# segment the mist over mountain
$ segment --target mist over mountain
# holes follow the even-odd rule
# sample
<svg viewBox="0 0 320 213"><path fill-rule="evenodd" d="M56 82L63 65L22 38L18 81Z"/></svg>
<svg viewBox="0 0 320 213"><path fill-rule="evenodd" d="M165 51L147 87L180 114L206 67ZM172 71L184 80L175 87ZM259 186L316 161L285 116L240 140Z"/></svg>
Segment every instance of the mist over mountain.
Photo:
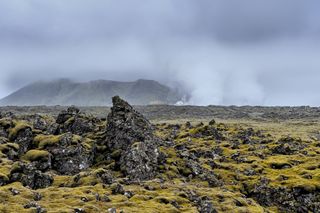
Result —
<svg viewBox="0 0 320 213"><path fill-rule="evenodd" d="M58 79L60 80L48 81L38 81L28 85L20 89L6 97L0 100L0 105L11 105L24 106L28 105L32 106L37 105L66 105L89 106L100 106L111 105L111 97L117 95L118 95L126 99L132 104L137 105L160 104L174 104L181 100L183 97L182 93L152 80L139 80L131 82L124 82L105 80L98 80L86 82L75 82L68 79Z"/></svg>
<svg viewBox="0 0 320 213"><path fill-rule="evenodd" d="M61 77L81 81L89 81L99 79L110 79L118 81L133 81L137 79L151 79L170 85L170 81L179 82L188 88L190 96L189 105L273 105L292 106L303 105L320 106L319 90L320 68L320 0L270 0L266 1L248 0L163 0L159 1L141 0L120 0L116 1L94 0L48 0L1 0L0 5L0 99L32 81L56 79Z"/></svg>

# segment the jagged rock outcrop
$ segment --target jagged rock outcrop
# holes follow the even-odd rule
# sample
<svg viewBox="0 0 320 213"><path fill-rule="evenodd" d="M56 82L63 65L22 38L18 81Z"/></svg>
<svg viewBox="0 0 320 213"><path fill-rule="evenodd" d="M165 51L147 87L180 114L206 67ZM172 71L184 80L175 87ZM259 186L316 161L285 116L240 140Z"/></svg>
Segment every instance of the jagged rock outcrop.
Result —
<svg viewBox="0 0 320 213"><path fill-rule="evenodd" d="M80 109L77 108L73 106L67 109L60 112L56 120L56 123L59 124L58 129L58 133L63 133L70 132L74 134L81 135L85 134L86 133L91 132L94 130L95 124L98 120L96 118L90 117L80 112Z"/></svg>
<svg viewBox="0 0 320 213"><path fill-rule="evenodd" d="M0 173L0 186L3 186L7 184L9 180L7 176L3 174Z"/></svg>
<svg viewBox="0 0 320 213"><path fill-rule="evenodd" d="M156 175L156 171L158 166L159 150L152 143L152 141L147 141L143 142L137 142L131 145L122 155L120 159L120 168L125 174L129 176L130 179L137 180L143 180L152 179Z"/></svg>
<svg viewBox="0 0 320 213"><path fill-rule="evenodd" d="M110 153L118 153L116 164L125 175L132 180L144 180L153 178L156 174L160 154L158 146L163 142L153 134L153 127L149 121L145 118L130 105L118 96L112 98L113 106L107 120L108 122L106 130L106 144Z"/></svg>
<svg viewBox="0 0 320 213"><path fill-rule="evenodd" d="M65 123L67 120L76 115L81 111L77 108L73 106L74 107L70 107L66 110L61 111L58 116L56 122L56 123L61 124Z"/></svg>
<svg viewBox="0 0 320 213"><path fill-rule="evenodd" d="M31 150L33 138L33 133L31 127L29 127L27 126L20 130L18 130L16 134L12 139L14 138L14 142L18 144L19 145L19 149L18 151L19 155L26 153L30 148Z"/></svg>
<svg viewBox="0 0 320 213"><path fill-rule="evenodd" d="M281 138L277 143L280 145L275 146L272 150L273 153L276 154L291 155L305 148L307 144L303 144L301 140L302 139L296 139L289 137L283 137L285 138Z"/></svg>
<svg viewBox="0 0 320 213"><path fill-rule="evenodd" d="M48 129L49 127L49 125L45 118L43 116L36 114L33 121L33 127L34 129L44 131Z"/></svg>
<svg viewBox="0 0 320 213"><path fill-rule="evenodd" d="M197 192L191 191L186 191L186 197L197 206L197 210L201 213L217 213L217 211L214 207L212 203L208 197L204 196L205 197L200 197L200 196L195 193Z"/></svg>
<svg viewBox="0 0 320 213"><path fill-rule="evenodd" d="M93 153L91 149L86 148L78 141L73 138L72 134L65 134L60 137L60 142L50 147L46 148L52 155L52 168L61 174L69 175L73 175L78 173L83 170L88 168L92 163L93 157Z"/></svg>
<svg viewBox="0 0 320 213"><path fill-rule="evenodd" d="M28 164L20 162L15 165L15 166L11 171L9 179L10 179L10 182L21 181L22 185L27 186L33 189L45 188L50 186L53 182L53 178L50 174L44 173L39 170L36 169L32 164Z"/></svg>
<svg viewBox="0 0 320 213"><path fill-rule="evenodd" d="M245 185L245 189L247 190L247 195L254 198L256 200L263 206L274 206L274 205L278 206L281 211L286 212L299 212L303 213L314 212L319 212L320 210L319 195L320 197L319 189L313 189L312 187L302 186L297 186L292 189L289 189L285 187L274 187L270 186L270 180L266 178L262 177L258 183L254 185L254 187L250 189Z"/></svg>

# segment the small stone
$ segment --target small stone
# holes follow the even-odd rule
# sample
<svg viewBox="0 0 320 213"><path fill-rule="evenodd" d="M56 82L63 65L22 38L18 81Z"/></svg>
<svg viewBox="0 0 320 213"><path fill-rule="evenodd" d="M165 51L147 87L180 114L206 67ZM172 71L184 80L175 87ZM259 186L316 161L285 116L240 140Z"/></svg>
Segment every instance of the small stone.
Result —
<svg viewBox="0 0 320 213"><path fill-rule="evenodd" d="M174 206L174 207L178 209L181 208L177 201L174 200L169 203Z"/></svg>
<svg viewBox="0 0 320 213"><path fill-rule="evenodd" d="M36 192L34 194L34 198L32 198L36 201L40 201L42 199L42 195L40 193Z"/></svg>
<svg viewBox="0 0 320 213"><path fill-rule="evenodd" d="M124 197L125 195L128 199L129 198L133 197L134 193L130 191L127 191L124 193Z"/></svg>
<svg viewBox="0 0 320 213"><path fill-rule="evenodd" d="M103 174L99 175L99 177L102 181L104 184L112 184L114 181L114 179L112 175L109 171L105 172Z"/></svg>
<svg viewBox="0 0 320 213"><path fill-rule="evenodd" d="M25 210L26 209L33 208L37 208L39 205L35 202L31 201L33 202L30 202L24 205Z"/></svg>
<svg viewBox="0 0 320 213"><path fill-rule="evenodd" d="M96 192L95 197L96 201L101 201L101 198L98 192L97 194Z"/></svg>
<svg viewBox="0 0 320 213"><path fill-rule="evenodd" d="M20 190L19 192L18 190L13 188L9 188L9 189L13 196L14 194L14 196L20 194Z"/></svg>
<svg viewBox="0 0 320 213"><path fill-rule="evenodd" d="M90 201L85 197L81 197L81 201L86 202Z"/></svg>
<svg viewBox="0 0 320 213"><path fill-rule="evenodd" d="M149 185L145 185L144 187L145 189L150 191L154 191L155 189L153 186Z"/></svg>
<svg viewBox="0 0 320 213"><path fill-rule="evenodd" d="M211 126L216 124L216 121L213 119L209 121L209 125L211 125Z"/></svg>
<svg viewBox="0 0 320 213"><path fill-rule="evenodd" d="M111 200L106 193L101 199L102 202L111 202Z"/></svg>
<svg viewBox="0 0 320 213"><path fill-rule="evenodd" d="M81 208L75 208L74 211L76 213L85 213L85 210Z"/></svg>
<svg viewBox="0 0 320 213"><path fill-rule="evenodd" d="M110 213L116 213L116 208L109 208L108 211Z"/></svg>
<svg viewBox="0 0 320 213"><path fill-rule="evenodd" d="M190 129L191 127L192 129L192 125L188 120L185 124L186 128Z"/></svg>
<svg viewBox="0 0 320 213"><path fill-rule="evenodd" d="M121 184L117 183L111 185L112 194L124 194L125 191L124 190L123 186Z"/></svg>

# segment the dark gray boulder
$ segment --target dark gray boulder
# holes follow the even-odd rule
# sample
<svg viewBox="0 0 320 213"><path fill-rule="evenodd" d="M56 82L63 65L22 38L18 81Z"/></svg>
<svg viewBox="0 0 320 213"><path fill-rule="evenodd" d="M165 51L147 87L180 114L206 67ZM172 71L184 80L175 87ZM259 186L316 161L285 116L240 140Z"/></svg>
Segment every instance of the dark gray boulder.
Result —
<svg viewBox="0 0 320 213"><path fill-rule="evenodd" d="M94 131L95 125L98 121L98 119L91 116L89 116L85 115L87 114L81 113L79 109L75 107L70 107L66 110L63 110L58 116L56 122L56 123L60 125L58 126L57 130L59 134L70 132L74 134L81 135Z"/></svg>
<svg viewBox="0 0 320 213"><path fill-rule="evenodd" d="M109 170L102 169L96 173L96 177L100 179L102 182L102 183L106 184L110 184L114 183L114 178L112 174Z"/></svg>
<svg viewBox="0 0 320 213"><path fill-rule="evenodd" d="M145 141L145 143L141 142L137 142L131 145L123 154L120 159L120 168L122 172L132 180L143 180L152 179L157 173L158 162L159 154L159 150L155 147L149 141Z"/></svg>
<svg viewBox="0 0 320 213"><path fill-rule="evenodd" d="M4 127L0 126L0 137L7 138L8 138L8 133Z"/></svg>
<svg viewBox="0 0 320 213"><path fill-rule="evenodd" d="M151 179L157 174L157 169L159 161L159 151L158 146L163 142L154 135L154 129L151 123L138 112L130 105L118 96L112 98L113 106L110 113L107 118L106 139L105 143L108 148L108 154L113 153L114 158L117 166L123 173L126 176L133 181L137 181Z"/></svg>
<svg viewBox="0 0 320 213"><path fill-rule="evenodd" d="M73 106L71 107L70 107L66 110L61 111L58 116L56 120L56 123L61 124L65 123L67 120L76 115L81 111L77 108Z"/></svg>
<svg viewBox="0 0 320 213"><path fill-rule="evenodd" d="M303 140L299 139L295 139L290 137L285 137L280 139L278 139L280 140L276 143L280 145L275 146L272 150L272 153L276 154L291 155L298 152L298 151L303 150L306 146L306 144L301 141Z"/></svg>
<svg viewBox="0 0 320 213"><path fill-rule="evenodd" d="M195 191L185 191L187 198L197 206L198 212L203 213L217 213L217 211L214 207L211 200L207 197L206 196L202 197L198 195Z"/></svg>
<svg viewBox="0 0 320 213"><path fill-rule="evenodd" d="M303 213L314 212L320 212L320 190L315 188L311 188L303 185L294 187L290 189L286 187L275 187L270 184L271 180L263 177L252 187L248 187L245 183L244 188L246 191L246 195L254 199L261 205L265 207L274 206L278 206L281 212L299 212Z"/></svg>
<svg viewBox="0 0 320 213"><path fill-rule="evenodd" d="M14 138L14 143L17 143L19 146L18 154L21 155L25 153L32 148L33 142L33 133L31 128L29 127L27 127L19 131L18 132Z"/></svg>
<svg viewBox="0 0 320 213"><path fill-rule="evenodd" d="M47 128L48 130L49 124L44 117L38 114L37 113L34 117L33 122L33 128L37 130L45 131Z"/></svg>
<svg viewBox="0 0 320 213"><path fill-rule="evenodd" d="M87 169L92 163L93 158L93 154L92 150L85 148L81 143L77 141L73 141L72 134L66 134L60 139L60 143L46 149L52 154L52 168L61 174L68 175L73 175L78 173L83 170Z"/></svg>
<svg viewBox="0 0 320 213"><path fill-rule="evenodd" d="M106 131L107 143L108 147L112 150L127 150L128 146L135 142L143 142L147 140L154 140L153 127L149 121L145 118L130 105L126 101L122 100L119 96L112 97L113 106L107 118L108 123Z"/></svg>
<svg viewBox="0 0 320 213"><path fill-rule="evenodd" d="M8 178L6 175L0 173L0 186L3 186L7 184L9 179Z"/></svg>
<svg viewBox="0 0 320 213"><path fill-rule="evenodd" d="M53 177L50 174L41 172L41 171L36 169L32 164L27 164L19 162L14 168L11 172L9 178L10 182L20 181L21 182L23 186L27 186L33 189L46 188L52 185L53 181Z"/></svg>

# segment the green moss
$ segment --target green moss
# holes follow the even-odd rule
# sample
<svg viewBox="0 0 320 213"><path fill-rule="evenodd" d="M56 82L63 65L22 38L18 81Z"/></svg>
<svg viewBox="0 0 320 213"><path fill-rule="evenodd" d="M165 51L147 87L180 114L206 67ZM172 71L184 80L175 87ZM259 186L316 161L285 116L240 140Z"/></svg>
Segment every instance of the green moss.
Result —
<svg viewBox="0 0 320 213"><path fill-rule="evenodd" d="M97 145L96 148L97 152L105 152L103 151L107 150L107 146L105 145Z"/></svg>
<svg viewBox="0 0 320 213"><path fill-rule="evenodd" d="M19 132L25 129L30 128L31 130L31 126L27 123L24 121L17 121L19 122L15 122L15 126L9 130L9 138L10 140L14 140Z"/></svg>
<svg viewBox="0 0 320 213"><path fill-rule="evenodd" d="M65 123L67 126L71 125L73 122L74 124L75 118L70 116L71 115L66 115L69 117Z"/></svg>
<svg viewBox="0 0 320 213"><path fill-rule="evenodd" d="M189 134L195 135L204 131L208 128L207 126L203 126L203 127L194 128L189 131L191 133Z"/></svg>
<svg viewBox="0 0 320 213"><path fill-rule="evenodd" d="M9 140L7 138L3 137L0 136L0 143L4 144L2 143L8 143Z"/></svg>
<svg viewBox="0 0 320 213"><path fill-rule="evenodd" d="M85 138L82 142L82 145L88 150L92 148L95 142L95 141L89 138Z"/></svg>
<svg viewBox="0 0 320 213"><path fill-rule="evenodd" d="M78 135L72 135L72 139L71 143L74 144L76 144L81 143L82 139L82 137Z"/></svg>
<svg viewBox="0 0 320 213"><path fill-rule="evenodd" d="M38 147L40 149L44 149L45 147L54 145L60 142L61 136L51 135L39 135L34 138L34 145Z"/></svg>
<svg viewBox="0 0 320 213"><path fill-rule="evenodd" d="M15 143L7 143L5 144L0 144L0 150L1 152L5 152L11 149L15 150L16 151L19 149L19 145Z"/></svg>
<svg viewBox="0 0 320 213"><path fill-rule="evenodd" d="M6 129L13 125L13 123L11 119L6 118L2 118L1 120L0 118L0 126L5 128Z"/></svg>
<svg viewBox="0 0 320 213"><path fill-rule="evenodd" d="M111 157L114 159L119 159L121 156L122 151L120 150L116 150L111 153Z"/></svg>
<svg viewBox="0 0 320 213"><path fill-rule="evenodd" d="M20 171L21 169L20 163L19 162L15 162L11 167L10 173L14 173Z"/></svg>
<svg viewBox="0 0 320 213"><path fill-rule="evenodd" d="M48 151L42 150L29 150L22 158L23 160L32 161L38 161L43 159L47 159L49 157L50 153Z"/></svg>
<svg viewBox="0 0 320 213"><path fill-rule="evenodd" d="M100 176L105 173L107 172L107 170L103 168L99 168L95 170L94 169L93 174L98 177L99 176Z"/></svg>
<svg viewBox="0 0 320 213"><path fill-rule="evenodd" d="M5 181L9 181L9 180L8 176L2 173L0 173L0 179L4 180Z"/></svg>
<svg viewBox="0 0 320 213"><path fill-rule="evenodd" d="M95 160L100 163L76 176L65 176L54 173L54 183L50 188L36 190L44 197L38 203L44 208L51 212L72 212L76 208L82 208L87 212L102 212L113 207L119 211L130 212L198 212L196 204L188 199L192 191L200 198L206 197L213 205L217 212L279 212L278 207L262 207L256 201L245 196L247 192L254 189L262 177L270 180L268 186L272 188L291 191L297 189L306 193L314 193L320 190L320 166L319 162L320 144L315 140L308 142L310 135L317 134L320 128L320 124L316 123L308 126L281 123L239 120L229 120L224 123L216 123L215 127L227 138L222 141L216 141L208 137L203 138L196 134L207 129L204 125L189 129L182 125L177 139L172 139L176 146L161 146L160 151L166 155L166 162L159 166L160 172L158 176L151 181L128 184L127 180L115 165L115 159L106 160L104 154L107 149L106 144L97 147L98 156ZM16 182L0 187L0 212L25 212L23 205L33 200L34 191L22 186L20 182ZM279 138L283 138L283 135L291 135L303 138L302 143L306 143L305 154L301 152L293 155L277 155L271 152L272 147L276 146ZM196 156L195 161L205 169L212 172L224 183L222 187L209 187L207 181L203 181L199 178L186 178L191 172L190 168L186 167L186 158ZM40 149L28 151L23 158L30 161L47 157L46 153L42 149L58 143L63 136L43 135L38 131L33 144ZM81 143L87 150L91 149L96 141L102 141L105 133L105 125L101 122L96 126L96 130L81 137L76 135L72 136L72 144ZM107 171L112 169L112 174L116 182L123 184L126 190L135 193L130 199L123 195L112 195L110 185L102 184L98 176ZM0 159L0 175L8 177L11 171L21 170L18 162L14 163L5 156ZM253 143L245 144L238 135L242 131L250 127L263 131L264 137L256 136L249 136ZM172 137L172 129L167 125L158 125L157 135L165 139ZM0 150L18 149L17 144L11 144L6 141L0 145ZM14 188L20 191L19 195L14 196L9 192L9 188ZM102 202L95 198L106 196L110 198L111 202ZM231 155L240 152L239 158L244 160L237 161ZM118 158L120 152L116 149L112 158ZM236 141L240 142L238 147L234 149L232 145ZM82 202L81 197L87 198L87 202ZM261 143L262 139L270 142ZM282 168L289 164L290 168ZM201 122L208 123L209 119ZM222 150L221 154L215 150ZM214 158L210 155L215 152ZM253 174L247 172L253 170ZM174 207L178 204L179 208Z"/></svg>

